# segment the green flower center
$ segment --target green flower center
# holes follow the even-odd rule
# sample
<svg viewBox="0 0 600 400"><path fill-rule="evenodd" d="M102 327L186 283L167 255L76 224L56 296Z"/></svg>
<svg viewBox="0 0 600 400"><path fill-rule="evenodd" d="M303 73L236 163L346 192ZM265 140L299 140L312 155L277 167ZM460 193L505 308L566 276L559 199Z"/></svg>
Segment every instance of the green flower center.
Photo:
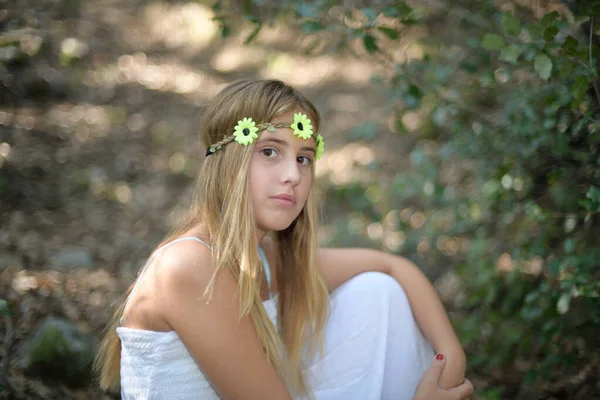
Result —
<svg viewBox="0 0 600 400"><path fill-rule="evenodd" d="M303 131L303 126L302 122L298 122L297 125L298 129L301 131Z"/></svg>
<svg viewBox="0 0 600 400"><path fill-rule="evenodd" d="M242 131L245 136L248 136L250 134L250 130L248 128L244 128L243 131Z"/></svg>

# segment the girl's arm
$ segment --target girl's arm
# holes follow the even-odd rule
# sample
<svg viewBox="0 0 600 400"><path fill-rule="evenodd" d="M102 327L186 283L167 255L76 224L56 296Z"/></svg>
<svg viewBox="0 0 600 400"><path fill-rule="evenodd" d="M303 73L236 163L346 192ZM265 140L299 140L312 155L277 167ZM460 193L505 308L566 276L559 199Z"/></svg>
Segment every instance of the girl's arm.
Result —
<svg viewBox="0 0 600 400"><path fill-rule="evenodd" d="M249 316L240 318L239 300L236 281L228 271L223 270L216 278L213 297L209 303L202 296L214 269L214 262L209 249L197 243L186 241L171 246L155 258L155 277L152 290L159 308L159 314L178 335L221 399L259 399L288 400L292 399L279 376L269 361L258 339Z"/></svg>
<svg viewBox="0 0 600 400"><path fill-rule="evenodd" d="M441 387L446 389L457 386L463 383L465 378L466 358L463 350L440 300L431 283L415 264L404 258L379 251L367 249L321 249L319 253L319 262L329 291L333 291L344 282L361 273L373 271L386 273L395 278L405 291L416 321L424 335L430 342L436 351L445 355L447 359L446 364L439 383Z"/></svg>

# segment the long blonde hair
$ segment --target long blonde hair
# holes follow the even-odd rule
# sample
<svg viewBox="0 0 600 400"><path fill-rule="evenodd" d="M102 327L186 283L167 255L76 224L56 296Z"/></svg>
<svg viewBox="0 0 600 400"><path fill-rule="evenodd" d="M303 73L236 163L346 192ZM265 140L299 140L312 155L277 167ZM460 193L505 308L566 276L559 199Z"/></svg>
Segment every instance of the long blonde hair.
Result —
<svg viewBox="0 0 600 400"><path fill-rule="evenodd" d="M292 394L311 395L302 370L322 344L322 333L328 313L329 296L316 260L317 248L318 207L315 193L312 188L306 204L297 218L287 229L274 233L278 251L277 273L279 293L278 312L279 335L264 309L260 295L264 268L257 252L258 242L256 226L249 196L247 175L253 147L231 143L207 158L197 179L196 194L191 208L184 221L169 234L163 244L201 224L205 229L207 239L211 242L217 267L204 294L210 297L216 275L224 269L230 271L238 282L237 288L242 316L249 315L259 340L272 364ZM243 80L232 83L220 92L203 110L201 141L206 149L232 132L238 120L248 116L259 122L267 122L279 115L293 111L306 112L316 132L319 127L319 115L313 104L293 88L280 81L272 80L251 81ZM125 306L123 303L116 312L101 345L95 364L102 389L118 389L121 345L116 329Z"/></svg>

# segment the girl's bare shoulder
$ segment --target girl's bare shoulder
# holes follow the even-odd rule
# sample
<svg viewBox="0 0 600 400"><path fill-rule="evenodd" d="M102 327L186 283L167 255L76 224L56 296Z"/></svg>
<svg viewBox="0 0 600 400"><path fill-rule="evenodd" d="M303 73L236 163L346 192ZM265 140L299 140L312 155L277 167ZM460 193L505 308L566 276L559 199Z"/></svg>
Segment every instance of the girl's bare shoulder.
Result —
<svg viewBox="0 0 600 400"><path fill-rule="evenodd" d="M210 278L214 270L214 265L212 253L212 249L205 244L193 239L181 240L168 246L155 255L153 262L156 276L159 282L167 283L176 285L182 283L186 286L191 281L202 281Z"/></svg>

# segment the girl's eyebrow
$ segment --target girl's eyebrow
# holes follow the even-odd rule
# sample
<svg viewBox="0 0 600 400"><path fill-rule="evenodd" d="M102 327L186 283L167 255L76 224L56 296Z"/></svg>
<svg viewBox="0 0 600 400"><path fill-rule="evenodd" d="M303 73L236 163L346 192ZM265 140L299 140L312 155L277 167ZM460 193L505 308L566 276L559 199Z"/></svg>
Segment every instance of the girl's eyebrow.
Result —
<svg viewBox="0 0 600 400"><path fill-rule="evenodd" d="M285 147L288 147L289 145L287 141L277 138L264 138L266 139L262 139L257 143L273 142L281 145ZM316 156L316 151L314 147L305 146L300 149L304 151L309 151L315 154Z"/></svg>

